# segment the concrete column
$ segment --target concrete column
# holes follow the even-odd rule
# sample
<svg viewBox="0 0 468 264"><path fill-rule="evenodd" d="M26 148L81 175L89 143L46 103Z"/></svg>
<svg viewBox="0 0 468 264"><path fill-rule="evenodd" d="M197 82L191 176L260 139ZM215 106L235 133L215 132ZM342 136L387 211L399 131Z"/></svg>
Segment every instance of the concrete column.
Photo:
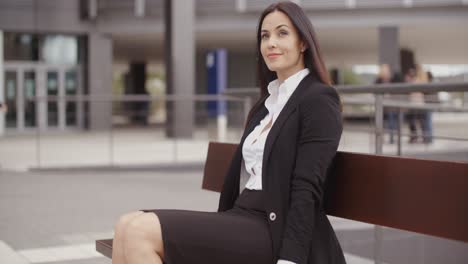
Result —
<svg viewBox="0 0 468 264"><path fill-rule="evenodd" d="M111 37L103 34L93 32L88 35L88 92L92 99L92 100L89 104L89 109L87 118L89 123L89 128L92 130L98 130L109 129L111 125L112 106L112 102L110 101L112 93L112 63L113 59L112 52L112 41ZM102 100L107 98L109 100Z"/></svg>
<svg viewBox="0 0 468 264"><path fill-rule="evenodd" d="M172 94L178 97L185 97L193 95L195 90L195 38L194 33L195 11L194 0L165 0L165 41L166 81L167 93ZM177 100L172 103L167 103L167 134L170 137L183 138L192 138L194 123L194 100Z"/></svg>
<svg viewBox="0 0 468 264"><path fill-rule="evenodd" d="M400 60L399 33L399 26L379 26L379 64L389 64L393 73L401 72Z"/></svg>
<svg viewBox="0 0 468 264"><path fill-rule="evenodd" d="M0 30L0 102L5 105L5 97L4 99L5 90L4 83L5 85L4 76L4 69L3 65L4 61L3 51L4 53L3 42L3 31ZM5 114L1 109L0 111L0 135L1 137L4 133L5 129Z"/></svg>
<svg viewBox="0 0 468 264"><path fill-rule="evenodd" d="M80 50L79 53L82 57L79 58L78 74L77 83L77 98L80 99L84 96L88 78L87 65L87 60L86 56L88 48L87 46L88 38L86 37L78 37L78 46ZM80 100L77 104L77 124L78 128L83 129L85 128L85 103Z"/></svg>
<svg viewBox="0 0 468 264"><path fill-rule="evenodd" d="M464 94L463 98L463 102L462 106L464 107L468 107L468 92L464 92L463 94ZM468 73L465 73L464 76L464 81L467 82L468 82Z"/></svg>

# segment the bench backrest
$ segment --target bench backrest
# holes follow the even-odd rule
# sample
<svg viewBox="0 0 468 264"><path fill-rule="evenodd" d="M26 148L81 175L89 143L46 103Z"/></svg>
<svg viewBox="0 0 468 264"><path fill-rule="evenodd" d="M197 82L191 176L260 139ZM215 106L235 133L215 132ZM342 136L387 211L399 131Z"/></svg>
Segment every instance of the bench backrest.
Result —
<svg viewBox="0 0 468 264"><path fill-rule="evenodd" d="M348 219L406 230L451 239L468 242L468 163L417 159L378 155L338 152L329 171L326 187L325 204L327 214ZM222 190L223 178L238 145L233 144L210 142L208 150L202 188L218 192Z"/></svg>

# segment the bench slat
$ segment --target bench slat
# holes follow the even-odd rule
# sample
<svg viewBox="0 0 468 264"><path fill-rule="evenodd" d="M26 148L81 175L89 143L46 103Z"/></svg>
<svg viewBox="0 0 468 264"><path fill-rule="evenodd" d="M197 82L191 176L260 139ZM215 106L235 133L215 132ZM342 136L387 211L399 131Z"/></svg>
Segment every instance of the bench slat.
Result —
<svg viewBox="0 0 468 264"><path fill-rule="evenodd" d="M102 240L96 240L96 251L100 253L109 258L112 258L112 249L113 239L106 239Z"/></svg>
<svg viewBox="0 0 468 264"><path fill-rule="evenodd" d="M446 238L468 242L468 186L468 163L419 159L367 154L344 152L338 151L329 174L326 191L326 210L327 214L348 219ZM204 189L221 192L224 174L228 169L230 161L237 145L211 142L208 150L203 185Z"/></svg>
<svg viewBox="0 0 468 264"><path fill-rule="evenodd" d="M235 153L237 146L237 144L210 142L208 148L207 156L204 169L203 181L202 185L202 189L209 190L217 192L221 192L224 180L225 173L229 170L230 163Z"/></svg>
<svg viewBox="0 0 468 264"><path fill-rule="evenodd" d="M406 230L429 235L468 242L468 163L417 159L352 153L338 152L330 174L326 192L326 208L327 214L349 219Z"/></svg>

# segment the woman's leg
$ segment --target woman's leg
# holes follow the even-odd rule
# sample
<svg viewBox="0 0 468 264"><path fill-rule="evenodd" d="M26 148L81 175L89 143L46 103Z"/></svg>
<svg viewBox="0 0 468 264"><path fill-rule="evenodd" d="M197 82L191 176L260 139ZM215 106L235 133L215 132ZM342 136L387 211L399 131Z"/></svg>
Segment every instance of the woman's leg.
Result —
<svg viewBox="0 0 468 264"><path fill-rule="evenodd" d="M127 264L163 264L162 260L164 257L164 252L161 228L159 218L153 213L144 213L137 216L130 221L127 225L124 232L124 251L125 259Z"/></svg>
<svg viewBox="0 0 468 264"><path fill-rule="evenodd" d="M408 119L410 132L410 136L409 143L415 143L417 140L417 136L416 121L417 117L416 116L415 110L410 110L408 113Z"/></svg>
<svg viewBox="0 0 468 264"><path fill-rule="evenodd" d="M393 144L394 142L394 134L396 133L398 126L398 112L392 109L393 110L388 111L388 127L390 135L390 144Z"/></svg>
<svg viewBox="0 0 468 264"><path fill-rule="evenodd" d="M423 138L423 142L426 143L432 143L432 111L426 110L425 111L423 117L422 124Z"/></svg>
<svg viewBox="0 0 468 264"><path fill-rule="evenodd" d="M131 220L137 216L143 214L143 212L141 211L138 211L129 213L126 214L121 216L118 221L115 225L114 232L113 246L112 257L112 263L115 264L126 264L126 262L124 256L124 248L123 244L124 232L126 228L126 227Z"/></svg>

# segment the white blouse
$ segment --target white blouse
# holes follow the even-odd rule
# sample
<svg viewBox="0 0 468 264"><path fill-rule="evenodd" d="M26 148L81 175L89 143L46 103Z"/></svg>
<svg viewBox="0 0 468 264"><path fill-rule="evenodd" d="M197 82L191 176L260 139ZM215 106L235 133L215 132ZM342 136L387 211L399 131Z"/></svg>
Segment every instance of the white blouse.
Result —
<svg viewBox="0 0 468 264"><path fill-rule="evenodd" d="M294 74L281 83L277 79L269 83L268 88L269 96L265 102L265 106L269 112L246 138L242 147L243 161L241 173L245 174L246 173L249 178L245 186L245 188L253 190L262 190L262 165L264 148L267 136L272 126L289 98L303 78L309 74L309 70L306 68Z"/></svg>

